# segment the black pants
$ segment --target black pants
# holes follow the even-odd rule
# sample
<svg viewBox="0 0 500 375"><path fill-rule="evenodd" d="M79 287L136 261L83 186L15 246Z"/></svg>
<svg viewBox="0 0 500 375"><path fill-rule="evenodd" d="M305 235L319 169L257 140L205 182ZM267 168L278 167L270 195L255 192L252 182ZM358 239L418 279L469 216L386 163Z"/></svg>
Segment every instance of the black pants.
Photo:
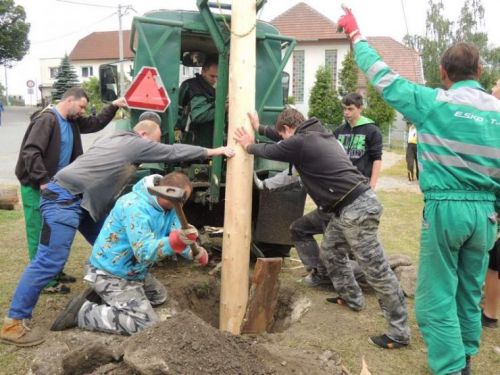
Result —
<svg viewBox="0 0 500 375"><path fill-rule="evenodd" d="M419 173L417 157L417 145L413 143L407 143L406 160L408 173L408 177L409 181L419 180Z"/></svg>

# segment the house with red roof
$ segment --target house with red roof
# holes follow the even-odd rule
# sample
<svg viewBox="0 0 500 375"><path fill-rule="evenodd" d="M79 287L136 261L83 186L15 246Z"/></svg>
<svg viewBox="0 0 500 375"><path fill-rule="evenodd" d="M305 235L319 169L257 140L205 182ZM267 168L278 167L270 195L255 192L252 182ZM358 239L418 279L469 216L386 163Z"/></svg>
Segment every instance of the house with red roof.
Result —
<svg viewBox="0 0 500 375"><path fill-rule="evenodd" d="M80 82L84 82L92 77L99 77L99 65L117 62L119 58L119 38L118 31L105 31L103 32L93 32L79 40L69 55L70 62L76 70ZM61 62L61 58L40 59L41 75L41 84L39 87L45 102L50 102L52 87L58 72L58 68ZM129 46L130 36L130 30L123 30L123 41L124 65L124 71L128 79L131 79L129 72L131 72L133 67L133 54Z"/></svg>
<svg viewBox="0 0 500 375"><path fill-rule="evenodd" d="M307 116L309 108L308 104L310 93L314 85L316 71L321 65L331 69L334 85L337 89L339 82L339 75L342 68L342 62L351 49L350 42L343 33L338 33L336 23L310 6L304 3L298 3L269 22L284 35L294 37L298 42L291 58L285 69L290 75L290 95L294 97L298 109ZM407 47L390 37L381 36L367 37L370 43L378 52L384 61L402 76L417 83L424 83L423 72L420 56L417 51ZM364 95L367 83L363 74L359 70L358 81L358 91ZM403 126L400 115L398 116L399 127Z"/></svg>
<svg viewBox="0 0 500 375"><path fill-rule="evenodd" d="M318 68L324 66L331 70L334 86L337 87L339 74L341 69L343 60L350 50L350 43L345 34L337 32L336 23L305 3L299 3L270 21L283 35L294 37L298 43L285 69L290 75L290 96L294 97L296 107L306 115L309 107L308 103L310 94L315 82L315 75Z"/></svg>

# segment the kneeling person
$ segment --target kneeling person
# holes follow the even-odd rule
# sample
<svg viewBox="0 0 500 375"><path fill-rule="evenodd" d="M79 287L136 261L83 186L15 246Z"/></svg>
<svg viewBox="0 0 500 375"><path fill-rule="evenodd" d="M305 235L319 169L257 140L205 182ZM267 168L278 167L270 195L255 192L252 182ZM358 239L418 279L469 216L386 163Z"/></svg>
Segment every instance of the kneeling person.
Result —
<svg viewBox="0 0 500 375"><path fill-rule="evenodd" d="M150 194L146 188L153 185L178 187L186 190L188 197L192 191L191 183L185 173L173 172L163 177L156 175L145 177L134 186L132 191L119 199L108 217L94 245L89 261L89 269L85 277L92 287L82 295L74 297L56 320L51 329L57 331L77 326L83 329L128 335L136 333L157 322L158 318L152 307L164 303L167 298L167 292L164 286L152 276L149 270L152 265L166 256L180 254L189 259L193 258L189 247L196 239L198 234L196 228L180 229L180 224L171 201ZM202 265L207 265L208 255L205 249L200 248L200 252L195 261ZM101 303L91 302L96 300Z"/></svg>

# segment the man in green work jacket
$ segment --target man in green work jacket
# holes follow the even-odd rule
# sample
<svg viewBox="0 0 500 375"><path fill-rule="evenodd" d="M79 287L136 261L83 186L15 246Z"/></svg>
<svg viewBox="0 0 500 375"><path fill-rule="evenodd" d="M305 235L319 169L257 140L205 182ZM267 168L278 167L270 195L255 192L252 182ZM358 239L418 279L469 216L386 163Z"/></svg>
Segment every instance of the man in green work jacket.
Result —
<svg viewBox="0 0 500 375"><path fill-rule="evenodd" d="M386 102L395 108L415 124L419 133L418 157L421 165L420 186L424 195L425 205L421 231L420 257L416 296L416 317L425 342L428 347L428 360L431 370L437 374L470 374L470 357L478 352L481 330L481 312L479 303L488 260L488 250L492 248L496 237L500 192L500 102L483 90L478 81L481 71L478 49L469 43L458 43L446 50L441 59L440 74L444 89L434 89L416 84L405 79L389 68L361 35L355 19L350 10L344 7L345 13L337 23L351 39L357 64Z"/></svg>
<svg viewBox="0 0 500 375"><path fill-rule="evenodd" d="M216 60L211 59L207 59L202 68L201 74L197 73L194 77L187 80L182 83L179 91L179 121L177 128L184 133L184 142L211 148L213 135L216 103L215 102L216 91L215 86L217 82L218 74L218 65Z"/></svg>

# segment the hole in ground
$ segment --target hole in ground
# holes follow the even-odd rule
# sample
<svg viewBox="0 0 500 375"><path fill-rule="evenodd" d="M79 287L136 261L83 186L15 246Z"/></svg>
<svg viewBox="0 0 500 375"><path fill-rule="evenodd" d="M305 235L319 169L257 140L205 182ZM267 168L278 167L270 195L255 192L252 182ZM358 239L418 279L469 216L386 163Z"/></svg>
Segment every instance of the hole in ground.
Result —
<svg viewBox="0 0 500 375"><path fill-rule="evenodd" d="M188 309L215 328L219 328L220 280L213 277L206 281L184 279L183 285L175 288L168 288L170 294L177 303L180 310ZM273 333L282 332L286 330L306 312L310 304L309 300L303 297L294 289L281 286L279 290L277 306L274 316L274 322L269 333Z"/></svg>

